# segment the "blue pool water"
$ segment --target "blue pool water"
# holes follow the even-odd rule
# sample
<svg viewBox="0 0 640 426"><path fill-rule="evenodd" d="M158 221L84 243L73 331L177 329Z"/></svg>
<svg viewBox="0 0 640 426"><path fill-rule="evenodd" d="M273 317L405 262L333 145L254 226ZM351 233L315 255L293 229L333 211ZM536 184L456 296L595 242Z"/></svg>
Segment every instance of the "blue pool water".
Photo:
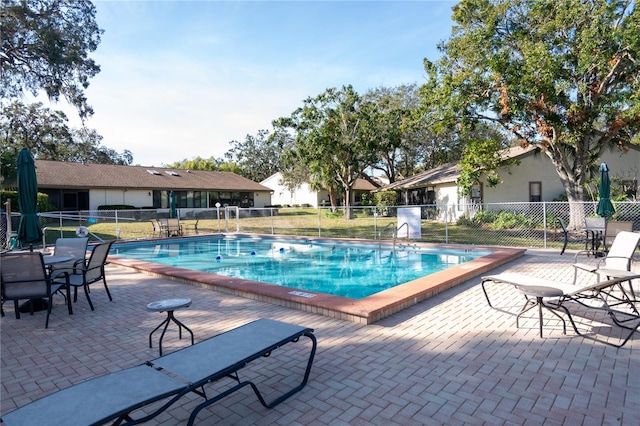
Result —
<svg viewBox="0 0 640 426"><path fill-rule="evenodd" d="M383 246L380 250L378 244L357 244L345 242L324 242L289 239L226 236L222 237L202 237L146 242L120 244L112 248L111 253L122 257L147 261L166 265L295 288L305 292L318 292L356 299L360 299L384 290L486 255L491 252L476 250L470 251L439 248L397 247L395 251Z"/></svg>

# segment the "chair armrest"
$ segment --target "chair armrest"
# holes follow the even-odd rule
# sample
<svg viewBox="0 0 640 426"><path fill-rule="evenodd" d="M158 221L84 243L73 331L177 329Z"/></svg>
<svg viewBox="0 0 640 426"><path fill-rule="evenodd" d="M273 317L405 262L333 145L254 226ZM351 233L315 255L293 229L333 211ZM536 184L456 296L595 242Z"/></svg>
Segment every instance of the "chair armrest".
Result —
<svg viewBox="0 0 640 426"><path fill-rule="evenodd" d="M578 263L578 257L582 255L586 255L588 257L592 252L589 250L581 250L577 252L574 257L574 263Z"/></svg>

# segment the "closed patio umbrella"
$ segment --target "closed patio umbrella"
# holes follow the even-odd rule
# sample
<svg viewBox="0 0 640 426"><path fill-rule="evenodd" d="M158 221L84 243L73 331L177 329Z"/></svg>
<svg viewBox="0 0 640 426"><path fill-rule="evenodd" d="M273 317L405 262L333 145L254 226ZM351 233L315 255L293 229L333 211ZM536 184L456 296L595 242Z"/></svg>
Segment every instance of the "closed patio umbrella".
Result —
<svg viewBox="0 0 640 426"><path fill-rule="evenodd" d="M19 154L17 164L18 192L18 202L20 210L20 220L17 235L18 239L24 244L29 244L31 247L33 243L42 240L42 234L41 225L37 213L37 197L38 189L34 161L30 153L27 149L22 149Z"/></svg>
<svg viewBox="0 0 640 426"><path fill-rule="evenodd" d="M599 200L597 210L597 214L602 217L607 218L611 217L615 213L615 209L610 200L610 184L609 171L608 167L606 163L602 163L600 167L599 197Z"/></svg>
<svg viewBox="0 0 640 426"><path fill-rule="evenodd" d="M176 218L177 216L177 201L175 192L172 190L170 193L170 218Z"/></svg>

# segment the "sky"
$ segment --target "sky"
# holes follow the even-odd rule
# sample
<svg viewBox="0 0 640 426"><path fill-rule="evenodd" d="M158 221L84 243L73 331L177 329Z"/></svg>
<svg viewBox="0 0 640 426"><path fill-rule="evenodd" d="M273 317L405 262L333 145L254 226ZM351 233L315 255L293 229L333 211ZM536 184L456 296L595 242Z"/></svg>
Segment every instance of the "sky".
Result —
<svg viewBox="0 0 640 426"><path fill-rule="evenodd" d="M315 97L329 88L351 85L362 94L371 89L425 82L423 59L435 60L438 56L437 43L449 38L452 25L451 14L455 1L183 1L150 1L94 0L97 9L96 20L103 33L97 50L89 54L101 68L85 92L94 114L85 124L103 136L102 144L121 153L126 149L133 153L133 164L157 167L197 156L222 158L232 140L244 141L246 135L256 135L259 130L272 130L271 122L280 117L289 117L309 97ZM82 125L69 105L51 104L51 108L65 110L72 128Z"/></svg>

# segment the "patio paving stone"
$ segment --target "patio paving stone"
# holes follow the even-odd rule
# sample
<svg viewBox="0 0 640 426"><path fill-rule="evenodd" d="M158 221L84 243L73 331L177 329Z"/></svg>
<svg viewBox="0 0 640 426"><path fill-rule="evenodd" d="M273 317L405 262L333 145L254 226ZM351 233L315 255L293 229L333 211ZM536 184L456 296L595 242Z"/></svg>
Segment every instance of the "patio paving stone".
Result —
<svg viewBox="0 0 640 426"><path fill-rule="evenodd" d="M448 425L579 424L637 425L640 396L640 332L620 349L577 336L569 324L563 336L561 320L545 313L544 338L539 337L536 309L523 316L518 330L514 316L525 301L512 286L489 283L487 287L496 309L487 306L478 277L369 326L219 293L198 287L149 276L111 265L106 272L114 301L110 303L102 287L94 284L91 295L96 311L91 311L83 294L79 294L72 317L67 314L62 297L56 297L48 329L44 329L44 313L24 314L16 321L12 303L7 303L0 323L1 413L6 413L33 400L93 377L137 365L158 356L157 342L149 349L148 334L164 316L146 310L147 302L178 297L192 298L192 306L176 312L176 317L192 329L197 342L259 318L271 318L314 328L319 345L307 387L271 411L262 407L249 389L244 389L201 411L198 424L245 425ZM242 377L256 381L269 397L296 381L309 347L302 343L287 345L240 371ZM526 255L491 272L513 271L566 282L573 280L572 253L560 256L556 250L528 250ZM201 398L189 394L147 424L166 426L184 424ZM580 330L595 332L599 336L617 342L622 334L604 318L577 315ZM178 339L177 329L169 328L163 342L164 354L188 345L188 338ZM582 283L595 279L586 273L578 275ZM211 386L219 390L230 383L224 380ZM277 371L290 368L293 376ZM638 258L633 269L640 272ZM154 404L141 411L152 412Z"/></svg>

